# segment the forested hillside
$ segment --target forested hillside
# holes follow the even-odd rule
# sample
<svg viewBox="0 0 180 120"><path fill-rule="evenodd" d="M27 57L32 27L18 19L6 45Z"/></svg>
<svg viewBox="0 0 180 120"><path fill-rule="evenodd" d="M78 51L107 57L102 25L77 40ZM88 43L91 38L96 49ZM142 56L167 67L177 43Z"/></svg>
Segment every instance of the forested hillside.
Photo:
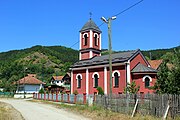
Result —
<svg viewBox="0 0 180 120"><path fill-rule="evenodd" d="M12 83L18 80L29 73L32 73L37 74L38 79L48 83L52 75L63 75L67 72L68 72L69 68L74 62L78 61L78 57L79 53L78 51L73 49L61 46L35 46L33 47L21 50L16 50L0 53L0 88L2 87L6 88L5 90L9 91L14 86ZM167 52L171 52L175 49L173 48L169 49L160 49L156 50L142 51L142 52L146 57L148 59L157 59L161 59ZM105 48L102 53L103 54L108 54L107 50ZM120 52L124 52L122 51L117 51ZM180 48L180 46L177 47Z"/></svg>
<svg viewBox="0 0 180 120"><path fill-rule="evenodd" d="M79 51L68 48L61 46L34 46L34 47L21 50L15 50L7 52L0 53L0 87L4 87L8 90L13 87L12 83L18 80L29 73L33 73L37 74L37 77L41 80L48 83L52 75L63 75L67 72L68 72L70 65L71 65L78 60L78 52Z"/></svg>

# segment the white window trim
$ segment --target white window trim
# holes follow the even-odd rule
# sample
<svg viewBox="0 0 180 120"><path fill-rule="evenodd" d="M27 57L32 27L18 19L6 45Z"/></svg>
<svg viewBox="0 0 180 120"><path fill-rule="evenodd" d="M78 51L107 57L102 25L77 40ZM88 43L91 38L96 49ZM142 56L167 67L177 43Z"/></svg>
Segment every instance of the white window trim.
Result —
<svg viewBox="0 0 180 120"><path fill-rule="evenodd" d="M78 80L78 76L80 75L82 81L82 75L81 74L77 74L76 77L77 83L77 87L79 87Z"/></svg>
<svg viewBox="0 0 180 120"><path fill-rule="evenodd" d="M145 82L145 78L148 77L150 81L151 82L152 82L152 78L148 75L147 75L143 77L142 81Z"/></svg>
<svg viewBox="0 0 180 120"><path fill-rule="evenodd" d="M93 36L95 37L96 34L97 36L97 44L98 46L99 39L99 35L96 33L95 32Z"/></svg>
<svg viewBox="0 0 180 120"><path fill-rule="evenodd" d="M115 70L114 72L113 70L112 77L114 77L114 75L117 71L119 78L120 76L120 72L117 70Z"/></svg>
<svg viewBox="0 0 180 120"><path fill-rule="evenodd" d="M83 35L83 39L86 34L87 34L87 38L88 36L89 38L88 33L84 33Z"/></svg>
<svg viewBox="0 0 180 120"><path fill-rule="evenodd" d="M97 75L99 80L99 73L98 72L94 72L92 76L93 80L93 87L95 87L95 81L94 76Z"/></svg>
<svg viewBox="0 0 180 120"><path fill-rule="evenodd" d="M89 38L88 33L84 33L83 35L83 45L85 45L85 41L84 38L86 37L84 37L86 34L88 39L88 36Z"/></svg>
<svg viewBox="0 0 180 120"><path fill-rule="evenodd" d="M116 71L113 71L112 75L113 79L113 87L115 87L115 80L114 75L117 71L118 75L119 78L120 76L120 72L118 70L114 70Z"/></svg>

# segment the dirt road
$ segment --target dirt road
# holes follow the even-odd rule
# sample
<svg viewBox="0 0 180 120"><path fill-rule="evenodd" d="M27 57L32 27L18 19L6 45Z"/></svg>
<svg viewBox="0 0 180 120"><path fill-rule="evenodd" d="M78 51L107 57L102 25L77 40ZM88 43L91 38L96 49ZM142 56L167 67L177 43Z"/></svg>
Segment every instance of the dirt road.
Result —
<svg viewBox="0 0 180 120"><path fill-rule="evenodd" d="M0 99L0 101L5 102L10 104L16 109L20 112L25 119L26 120L89 120L89 119L84 117L80 115L77 115L69 111L66 111L62 109L55 108L55 107L51 105L38 103L20 99Z"/></svg>

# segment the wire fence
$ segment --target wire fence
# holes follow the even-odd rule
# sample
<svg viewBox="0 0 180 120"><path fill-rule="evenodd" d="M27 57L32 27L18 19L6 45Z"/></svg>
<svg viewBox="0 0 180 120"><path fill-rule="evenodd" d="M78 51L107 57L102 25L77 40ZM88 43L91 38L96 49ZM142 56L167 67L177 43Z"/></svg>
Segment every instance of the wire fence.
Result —
<svg viewBox="0 0 180 120"><path fill-rule="evenodd" d="M13 97L14 95L14 93L10 92L0 92L0 97Z"/></svg>

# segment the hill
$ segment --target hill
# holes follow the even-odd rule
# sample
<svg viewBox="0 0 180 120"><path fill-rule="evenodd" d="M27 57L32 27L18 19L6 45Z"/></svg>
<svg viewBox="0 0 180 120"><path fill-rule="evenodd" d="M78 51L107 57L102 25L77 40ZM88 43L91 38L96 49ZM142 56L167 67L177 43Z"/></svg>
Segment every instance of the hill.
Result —
<svg viewBox="0 0 180 120"><path fill-rule="evenodd" d="M48 83L52 75L63 75L67 72L68 72L70 65L71 65L77 61L78 61L78 58L79 52L76 50L62 46L43 46L37 45L39 46L34 46L30 48L19 50L14 50L0 53L0 87L5 87L7 91L12 90L13 85L11 84L14 82L18 80L24 76L29 73L32 73L37 74L38 79L42 80L44 82ZM142 52L148 60L150 58L153 59L160 59L168 52L172 52L176 48L180 48L180 46L177 47L168 49L160 49L154 50L142 51ZM104 54L108 54L107 48L102 51L102 55ZM120 52L125 52L123 51L117 51Z"/></svg>
<svg viewBox="0 0 180 120"><path fill-rule="evenodd" d="M21 50L16 50L0 53L0 87L6 87L9 91L12 86L11 87L11 83L16 81L18 80L29 73L33 73L37 74L38 79L48 83L52 75L64 75L69 70L69 66L71 65L78 60L78 51L70 48L68 48L61 46L35 46L33 47Z"/></svg>

